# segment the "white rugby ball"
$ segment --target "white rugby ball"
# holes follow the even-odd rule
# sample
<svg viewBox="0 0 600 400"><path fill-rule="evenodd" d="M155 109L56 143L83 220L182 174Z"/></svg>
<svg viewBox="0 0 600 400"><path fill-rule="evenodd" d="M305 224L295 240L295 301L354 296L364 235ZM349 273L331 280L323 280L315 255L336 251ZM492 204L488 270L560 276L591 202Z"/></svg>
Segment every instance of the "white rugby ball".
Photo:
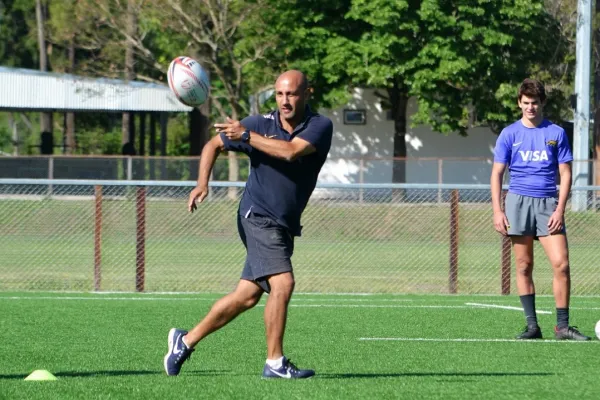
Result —
<svg viewBox="0 0 600 400"><path fill-rule="evenodd" d="M595 326L595 332L598 339L600 339L600 321L598 321Z"/></svg>
<svg viewBox="0 0 600 400"><path fill-rule="evenodd" d="M190 57L181 56L176 58L170 63L167 75L169 87L175 95L179 101L186 105L194 107L199 106L205 102L209 94L210 84L208 76L199 63Z"/></svg>

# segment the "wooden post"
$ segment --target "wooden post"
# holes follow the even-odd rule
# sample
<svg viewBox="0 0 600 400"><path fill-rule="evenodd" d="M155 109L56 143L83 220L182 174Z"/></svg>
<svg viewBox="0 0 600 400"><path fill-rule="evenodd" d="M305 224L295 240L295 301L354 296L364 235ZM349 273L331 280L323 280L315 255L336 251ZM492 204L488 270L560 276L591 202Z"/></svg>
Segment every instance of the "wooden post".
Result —
<svg viewBox="0 0 600 400"><path fill-rule="evenodd" d="M97 185L95 188L95 219L94 242L94 291L101 291L101 251L102 243L101 239L102 229L102 186Z"/></svg>
<svg viewBox="0 0 600 400"><path fill-rule="evenodd" d="M145 231L146 191L145 187L138 187L136 195L136 231L137 235L136 246L136 292L144 292L145 276Z"/></svg>
<svg viewBox="0 0 600 400"><path fill-rule="evenodd" d="M459 233L459 193L457 189L454 189L451 194L450 217L450 243L449 266L449 292L453 294L457 293L458 273L458 255Z"/></svg>
<svg viewBox="0 0 600 400"><path fill-rule="evenodd" d="M511 277L511 242L509 236L502 236L502 240L501 267L501 295L510 295ZM507 193L505 189L502 194L502 208L505 209L505 200Z"/></svg>

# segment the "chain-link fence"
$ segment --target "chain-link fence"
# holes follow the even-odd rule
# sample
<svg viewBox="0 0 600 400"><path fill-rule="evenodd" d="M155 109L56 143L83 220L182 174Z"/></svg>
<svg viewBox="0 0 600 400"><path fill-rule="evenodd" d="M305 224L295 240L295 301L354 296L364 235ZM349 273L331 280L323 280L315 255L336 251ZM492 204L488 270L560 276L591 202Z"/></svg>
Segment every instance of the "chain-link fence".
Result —
<svg viewBox="0 0 600 400"><path fill-rule="evenodd" d="M153 291L223 292L231 290L237 282L242 269L245 253L237 232L236 219L237 204L243 190L243 183L213 182L210 196L193 215L187 212L187 198L194 182L23 180L0 179L0 290ZM514 275L509 247L493 229L488 185L365 184L361 185L318 185L303 216L303 236L297 239L293 260L298 292L433 293L508 293L515 290ZM574 193L587 194L588 202L585 212L567 211L566 222L568 227L574 295L600 294L600 248L597 244L600 233L600 214L591 194L600 187L574 188ZM551 293L552 272L540 244L535 244L535 275L537 293Z"/></svg>
<svg viewBox="0 0 600 400"><path fill-rule="evenodd" d="M197 179L198 157L93 156L34 156L0 157L0 178L61 179L143 180L168 180L177 181ZM350 183L379 183L392 181L392 172L395 167L400 167L406 173L406 182L433 183L449 183L460 184L489 182L492 162L491 157L453 158L442 159L434 158L409 158L405 159L393 158L342 158L330 157L326 162L320 176L321 182ZM213 170L213 180L229 181L229 165L227 156L222 156L217 161ZM238 175L240 181L245 181L249 171L249 159L243 155L238 155Z"/></svg>

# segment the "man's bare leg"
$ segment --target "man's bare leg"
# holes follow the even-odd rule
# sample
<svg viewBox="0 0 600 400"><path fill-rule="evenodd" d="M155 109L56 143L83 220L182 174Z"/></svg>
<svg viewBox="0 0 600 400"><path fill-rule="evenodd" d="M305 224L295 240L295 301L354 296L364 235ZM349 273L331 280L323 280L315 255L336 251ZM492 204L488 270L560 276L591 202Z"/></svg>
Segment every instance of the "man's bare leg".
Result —
<svg viewBox="0 0 600 400"><path fill-rule="evenodd" d="M235 290L231 293L218 300L212 307L208 314L191 330L183 338L185 344L189 347L194 347L198 342L211 333L221 328L234 319L240 314L256 305L264 292L262 288L253 282L245 280L240 280Z"/></svg>
<svg viewBox="0 0 600 400"><path fill-rule="evenodd" d="M523 332L517 336L517 339L538 339L542 338L542 334L538 324L535 306L535 287L533 279L533 270L534 266L533 255L533 250L534 236L511 236L516 265L516 277L517 289L526 319L527 326Z"/></svg>
<svg viewBox="0 0 600 400"><path fill-rule="evenodd" d="M286 325L288 305L292 295L295 283L292 271L271 276L268 279L271 290L268 297L264 313L264 317L267 345L267 358L271 360L277 359L283 357L283 339Z"/></svg>

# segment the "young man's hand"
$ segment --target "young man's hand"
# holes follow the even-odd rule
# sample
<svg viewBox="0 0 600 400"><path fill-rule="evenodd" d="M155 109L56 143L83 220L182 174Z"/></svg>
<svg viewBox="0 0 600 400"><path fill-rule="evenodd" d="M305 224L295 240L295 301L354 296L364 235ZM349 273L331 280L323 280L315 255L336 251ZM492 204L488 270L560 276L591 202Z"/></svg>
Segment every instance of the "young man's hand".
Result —
<svg viewBox="0 0 600 400"><path fill-rule="evenodd" d="M563 228L564 224L564 213L562 210L558 209L554 211L554 212L549 219L548 224L549 235L550 234L555 234L561 232Z"/></svg>
<svg viewBox="0 0 600 400"><path fill-rule="evenodd" d="M494 213L494 226L496 230L497 231L503 235L507 236L507 230L510 226L507 218L504 212L499 211Z"/></svg>
<svg viewBox="0 0 600 400"><path fill-rule="evenodd" d="M207 186L198 186L192 190L189 196L188 206L188 210L191 214L192 212L197 209L196 200L200 203L207 197L209 191Z"/></svg>

